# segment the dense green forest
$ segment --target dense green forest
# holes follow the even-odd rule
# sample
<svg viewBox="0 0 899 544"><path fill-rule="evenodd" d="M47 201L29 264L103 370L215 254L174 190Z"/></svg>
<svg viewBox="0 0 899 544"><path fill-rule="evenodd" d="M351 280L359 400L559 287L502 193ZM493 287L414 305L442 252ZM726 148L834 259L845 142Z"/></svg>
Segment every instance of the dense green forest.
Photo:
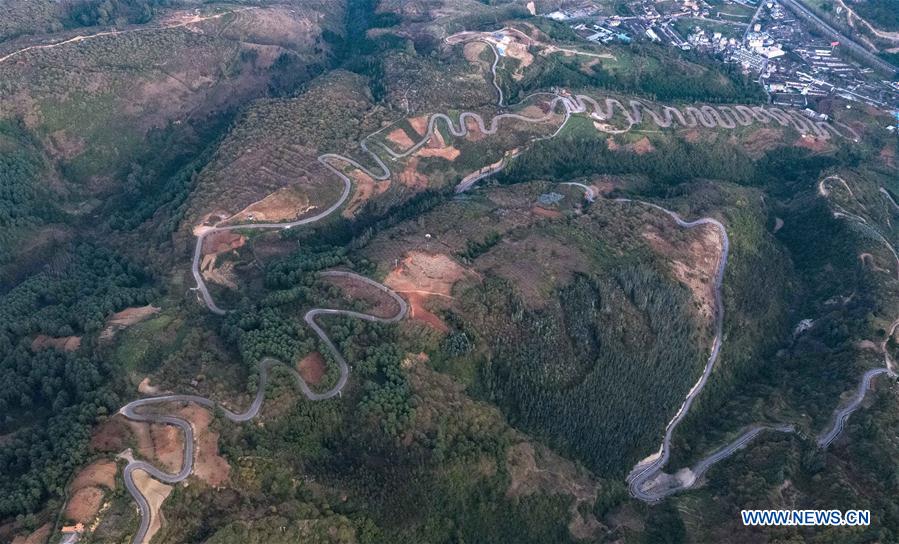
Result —
<svg viewBox="0 0 899 544"><path fill-rule="evenodd" d="M881 29L891 31L899 30L899 2L896 0L863 0L852 4L852 9L862 17L866 19L874 26Z"/></svg>
<svg viewBox="0 0 899 544"><path fill-rule="evenodd" d="M171 0L66 0L64 4L65 12L65 17L62 22L64 26L69 27L107 25L140 24L149 22L154 16L157 8L171 4Z"/></svg>
<svg viewBox="0 0 899 544"><path fill-rule="evenodd" d="M0 120L0 266L11 258L15 237L26 227L32 227L55 216L54 206L47 200L41 177L46 173L47 167L39 144L27 130L21 121Z"/></svg>
<svg viewBox="0 0 899 544"><path fill-rule="evenodd" d="M154 293L146 286L148 278L133 265L110 251L88 245L80 245L58 255L44 270L33 275L0 297L0 433L6 438L0 446L0 517L35 512L49 496L59 497L72 472L85 461L89 431L99 417L115 412L122 402L118 394L119 373L91 348L108 314L136 304L145 304ZM72 352L50 349L34 351L31 340L38 334L53 336L82 336L83 347Z"/></svg>
<svg viewBox="0 0 899 544"><path fill-rule="evenodd" d="M475 304L466 308L467 330L478 331L478 340L489 343L492 352L482 372L490 397L506 410L512 422L546 439L556 448L580 459L598 474L621 477L633 463L654 447L658 434L702 369L703 355L701 337L690 314L691 296L651 263L631 258L620 263L606 276L592 278L580 277L559 292L557 306L550 310L539 311L527 310L508 285L487 281ZM482 322L476 317L480 304L491 309Z"/></svg>
<svg viewBox="0 0 899 544"><path fill-rule="evenodd" d="M609 175L642 174L650 180L652 189L661 196L673 186L696 179L718 179L744 185L769 188L777 194L791 191L803 186L810 186L820 172L837 164L852 166L860 162L861 158L856 151L846 152L840 156L816 154L808 150L797 148L777 148L768 152L761 159L755 160L741 147L725 140L700 143L692 143L679 139L666 140L656 143L653 152L643 154L610 149L606 141L599 138L584 138L579 135L564 133L557 138L538 142L526 153L519 156L493 178L499 183L507 184L538 179L549 179L559 181L601 173Z"/></svg>

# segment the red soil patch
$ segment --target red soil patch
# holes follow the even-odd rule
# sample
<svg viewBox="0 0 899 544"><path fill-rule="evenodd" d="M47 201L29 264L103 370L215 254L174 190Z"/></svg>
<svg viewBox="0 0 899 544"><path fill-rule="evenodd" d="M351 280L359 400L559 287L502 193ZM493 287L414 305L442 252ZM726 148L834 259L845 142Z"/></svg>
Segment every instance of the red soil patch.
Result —
<svg viewBox="0 0 899 544"><path fill-rule="evenodd" d="M350 277L336 276L324 276L323 281L339 288L349 300L363 301L371 306L365 307L365 312L374 315L386 318L395 315L398 309L397 304L390 296L378 289Z"/></svg>
<svg viewBox="0 0 899 544"><path fill-rule="evenodd" d="M17 536L12 540L12 544L43 544L48 541L52 527L50 523L47 523L28 535L26 536Z"/></svg>
<svg viewBox="0 0 899 544"><path fill-rule="evenodd" d="M406 164L405 168L397 176L397 180L403 185L415 189L426 189L428 185L428 179L417 170L419 162L418 157L412 157Z"/></svg>
<svg viewBox="0 0 899 544"><path fill-rule="evenodd" d="M136 449L140 456L159 464L161 468L169 472L176 472L182 467L182 458L183 446L181 432L173 426L158 424L149 424L141 422L127 421L134 435L137 445Z"/></svg>
<svg viewBox="0 0 899 544"><path fill-rule="evenodd" d="M713 315L714 301L714 278L723 248L723 242L719 231L711 225L702 226L686 243L672 243L673 237L666 236L664 230L648 224L641 234L654 249L669 259L675 276L692 292L696 301L699 305L699 312L702 317L710 321Z"/></svg>
<svg viewBox="0 0 899 544"><path fill-rule="evenodd" d="M216 231L204 238L202 251L203 255L214 255L227 252L243 246L246 241L245 237L232 231Z"/></svg>
<svg viewBox="0 0 899 544"><path fill-rule="evenodd" d="M607 138L607 148L611 151L618 151L623 148L636 154L641 155L654 151L655 149L647 137L644 137L633 143L622 145L617 142L612 138Z"/></svg>
<svg viewBox="0 0 899 544"><path fill-rule="evenodd" d="M303 214L315 208L309 201L309 197L296 186L282 188L252 204L228 219L228 223L243 223L250 221L285 222L294 220ZM245 240L240 240L238 245L224 243L232 246L224 248L224 252L242 246ZM228 231L223 232L219 231L208 237L206 241L218 234L226 234Z"/></svg>
<svg viewBox="0 0 899 544"><path fill-rule="evenodd" d="M210 485L218 487L228 480L230 468L226 460L219 455L218 444L219 434L209 429L213 417L209 411L194 404L189 404L179 408L175 413L180 417L189 421L194 431L195 447L194 470L192 474ZM182 467L183 457L183 436L180 430L173 426L158 424L149 424L129 421L137 443L137 450L140 456L153 461L169 472L177 472Z"/></svg>
<svg viewBox="0 0 899 544"><path fill-rule="evenodd" d="M90 444L91 448L95 451L105 453L116 453L122 451L127 445L131 432L128 425L121 416L116 416L108 419L94 429L91 437Z"/></svg>
<svg viewBox="0 0 899 544"><path fill-rule="evenodd" d="M385 192L390 187L390 180L376 181L366 174L355 169L349 176L355 181L355 190L349 200L348 204L341 214L347 218L352 218L361 207L370 199Z"/></svg>
<svg viewBox="0 0 899 544"><path fill-rule="evenodd" d="M887 145L880 151L879 156L882 161L888 166L892 168L896 167L896 152L895 147L891 145Z"/></svg>
<svg viewBox="0 0 899 544"><path fill-rule="evenodd" d="M449 330L439 317L427 310L424 306L429 297L436 296L451 298L451 291L454 284L465 276L465 269L445 254L429 254L418 251L411 251L402 260L399 267L391 271L385 279L383 283L408 299L410 307L410 318L421 321L443 332Z"/></svg>
<svg viewBox="0 0 899 544"><path fill-rule="evenodd" d="M784 131L782 129L770 128L761 128L751 133L742 140L742 145L751 156L758 157L762 156L765 152L782 144Z"/></svg>
<svg viewBox="0 0 899 544"><path fill-rule="evenodd" d="M801 136L794 142L794 146L808 149L814 152L823 152L828 150L831 148L831 144L826 140L812 136Z"/></svg>
<svg viewBox="0 0 899 544"><path fill-rule="evenodd" d="M443 148L447 146L446 142L443 137L442 133L440 131L435 129L431 135L427 143L426 147L434 149Z"/></svg>
<svg viewBox="0 0 899 544"><path fill-rule="evenodd" d="M440 157L448 160L453 161L460 155L460 151L453 146L448 146L441 148L431 148L427 147L419 149L415 154L415 156L422 157Z"/></svg>
<svg viewBox="0 0 899 544"><path fill-rule="evenodd" d="M326 364L322 355L318 352L312 352L297 362L297 370L305 382L310 385L318 385L321 381L326 372Z"/></svg>
<svg viewBox="0 0 899 544"><path fill-rule="evenodd" d="M153 446L153 452L160 463L173 471L177 471L183 465L183 439L181 431L174 426L161 424L150 424L150 435Z"/></svg>
<svg viewBox="0 0 899 544"><path fill-rule="evenodd" d="M644 137L639 140L627 146L630 150L639 155L649 153L654 151L655 149L647 137Z"/></svg>
<svg viewBox="0 0 899 544"><path fill-rule="evenodd" d="M398 146L399 149L407 149L415 144L412 140L404 130L400 128L396 128L387 135L387 139Z"/></svg>
<svg viewBox="0 0 899 544"><path fill-rule="evenodd" d="M93 521L100 509L104 495L104 491L97 487L85 487L72 492L69 501L66 506L65 513L66 518L77 523L87 524Z"/></svg>
<svg viewBox="0 0 899 544"><path fill-rule="evenodd" d="M695 129L691 129L684 132L682 137L689 143L698 143L701 139L701 134L699 130Z"/></svg>
<svg viewBox="0 0 899 544"><path fill-rule="evenodd" d="M75 522L87 524L93 521L99 512L105 492L100 486L112 491L115 487L115 476L117 469L116 465L113 461L103 460L91 464L84 468L73 481L70 487L71 496L66 506L65 517Z"/></svg>
<svg viewBox="0 0 899 544"><path fill-rule="evenodd" d="M31 351L38 352L47 349L54 349L66 352L71 352L76 350L80 347L81 341L81 336L52 337L41 334L34 338L31 345Z"/></svg>
<svg viewBox="0 0 899 544"><path fill-rule="evenodd" d="M230 472L230 466L224 458L219 455L218 442L219 434L209 429L213 419L210 411L193 404L191 404L177 411L179 416L190 421L194 431L196 445L193 475L214 487L220 487L228 480Z"/></svg>
<svg viewBox="0 0 899 544"><path fill-rule="evenodd" d="M416 292L404 292L403 295L407 300L409 304L409 315L410 319L420 321L440 332L449 333L449 327L444 323L440 317L426 309L424 305L428 299L428 295Z"/></svg>
<svg viewBox="0 0 899 544"><path fill-rule="evenodd" d="M101 333L100 338L104 340L110 339L119 330L140 322L159 312L160 308L150 305L140 307L132 307L113 314L108 320L106 328Z"/></svg>
<svg viewBox="0 0 899 544"><path fill-rule="evenodd" d="M466 118L466 125L468 132L467 139L471 141L478 141L484 139L486 136L481 132L478 124L475 120L470 118Z"/></svg>
<svg viewBox="0 0 899 544"><path fill-rule="evenodd" d="M421 116L417 117L408 119L410 125L420 136L424 136L427 130L429 117L425 116Z"/></svg>
<svg viewBox="0 0 899 544"><path fill-rule="evenodd" d="M71 489L76 490L84 487L95 486L103 486L109 489L115 489L115 477L117 470L116 463L109 460L98 460L81 470L71 484Z"/></svg>
<svg viewBox="0 0 899 544"><path fill-rule="evenodd" d="M553 210L544 208L539 206L534 206L531 211L537 215L542 217L554 219L562 216L562 213L557 210Z"/></svg>

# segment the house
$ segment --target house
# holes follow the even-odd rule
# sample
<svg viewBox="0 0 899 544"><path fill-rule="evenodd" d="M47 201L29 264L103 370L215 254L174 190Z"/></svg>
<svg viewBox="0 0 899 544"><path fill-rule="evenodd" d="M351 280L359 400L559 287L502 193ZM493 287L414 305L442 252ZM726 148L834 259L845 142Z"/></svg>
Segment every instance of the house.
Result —
<svg viewBox="0 0 899 544"><path fill-rule="evenodd" d="M62 527L61 532L64 534L69 534L76 533L80 534L84 532L84 523L78 523L73 526L66 526Z"/></svg>

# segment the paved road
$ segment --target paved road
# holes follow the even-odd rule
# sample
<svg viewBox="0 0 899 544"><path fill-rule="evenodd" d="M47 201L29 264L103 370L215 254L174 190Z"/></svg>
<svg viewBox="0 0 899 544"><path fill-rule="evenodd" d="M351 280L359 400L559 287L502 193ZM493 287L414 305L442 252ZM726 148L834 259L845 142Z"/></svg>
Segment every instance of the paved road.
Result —
<svg viewBox="0 0 899 544"><path fill-rule="evenodd" d="M734 440L699 461L685 474L680 473L676 476L664 473L663 469L669 459L671 438L676 427L685 416L693 400L702 390L720 352L723 321L723 306L721 300L721 283L725 268L729 244L725 229L719 222L708 218L690 222L683 221L676 213L654 204L644 203L671 216L680 227L689 228L702 224L712 224L719 228L725 240L724 249L715 280L716 316L716 331L711 354L699 382L690 390L685 401L673 419L668 424L659 452L636 465L627 479L631 496L646 502L657 502L675 493L693 487L713 465L727 458L745 446L765 430L789 433L796 431L792 424L767 425L763 424L752 425ZM885 367L867 370L849 402L835 410L831 424L819 434L816 442L819 448L826 449L842 432L848 419L861 405L873 379L884 374L892 378L897 377L893 361L887 349L888 340L899 326L899 318L892 323L887 339L879 346L884 355ZM854 222L868 229L875 239L885 244L896 259L897 271L899 275L899 257L889 241L863 218L848 212L839 205L831 203L837 210L834 215ZM826 198L830 193L826 186L829 181L840 181L851 196L853 192L844 179L832 175L819 182L819 194ZM618 199L617 202L633 202L627 199ZM885 195L892 201L887 192L882 190Z"/></svg>
<svg viewBox="0 0 899 544"><path fill-rule="evenodd" d="M890 368L877 368L869 370L865 373L855 393L849 402L843 407L839 409L834 413L833 422L829 430L820 435L817 440L818 447L823 449L828 447L839 435L843 431L845 423L851 414L859 408L867 392L870 388L871 381L876 377L882 374L892 375Z"/></svg>
<svg viewBox="0 0 899 544"><path fill-rule="evenodd" d="M138 32L148 32L172 29L194 25L201 22L222 17L226 15L259 8L253 7L245 7L207 16L197 16L188 20L179 22L154 26L135 26L131 28L108 30L86 35L77 35L60 41L43 44L37 44L25 47L14 51L0 58L1 63L25 52L44 49L49 49L78 43L89 40L107 36L115 36Z"/></svg>
<svg viewBox="0 0 899 544"><path fill-rule="evenodd" d="M670 457L671 439L676 428L687 414L693 402L705 386L719 356L722 343L724 311L721 289L729 255L730 243L726 228L718 221L711 218L703 218L692 221L683 220L677 213L657 205L628 199L615 199L621 203L635 203L650 207L663 212L673 219L678 226L689 229L705 225L710 225L717 229L722 238L722 250L719 258L713 285L715 302L714 317L714 334L711 351L703 371L696 384L692 387L678 411L667 425L659 453L648 460L637 465L628 477L629 489L633 496L647 502L654 502L669 494L660 495L644 489L645 484L659 475ZM708 457L708 466L727 456L719 453ZM730 452L737 451L734 447Z"/></svg>
<svg viewBox="0 0 899 544"><path fill-rule="evenodd" d="M402 151L393 150L382 141L377 144L394 160L405 157L422 147L431 137L439 121L456 137L468 135L467 120L473 120L483 134L495 134L504 119L532 123L545 123L561 112L564 120L553 134L539 139L553 138L559 134L572 114L590 112L592 118L610 121L618 112L633 126L648 120L662 129L673 126L715 128L734 128L755 123L777 123L828 138L834 135L845 137L838 129L827 123L813 122L794 112L787 112L778 108L737 106L663 107L660 113L641 100L630 100L627 107L617 99L605 98L604 106L592 98L580 95L537 93L524 101L538 95L550 95L549 107L543 116L530 117L514 113L495 114L488 126L482 116L473 112L464 112L459 115L457 127L449 116L439 113L430 117L427 131L419 142ZM150 525L150 506L134 484L133 473L139 469L165 483L176 483L184 480L192 472L194 448L193 431L188 421L174 416L141 412L147 406L178 402L192 402L209 408L220 407L228 420L245 423L256 416L262 404L270 367L280 362L267 357L260 364L259 388L251 405L243 412L234 412L206 398L190 395L167 395L137 400L123 407L120 412L129 419L169 424L178 427L184 434L184 464L177 474L169 474L143 461L131 460L124 471L126 486L138 505L142 522L132 542L141 543ZM664 212L683 228L712 225L721 232L724 244L715 279L716 304L715 333L711 353L701 376L668 426L658 455L650 461L639 464L628 478L632 494L639 499L651 502L662 498L643 489L644 484L659 474L669 458L671 436L704 386L719 354L722 340L723 307L720 292L729 249L729 241L724 225L709 217L687 222L674 212L650 203L632 201ZM215 303L199 270L204 241L212 233L232 230L287 229L320 221L335 212L347 199L352 188L351 179L331 163L343 163L359 170L377 180L388 180L392 174L386 163L368 147L369 140L380 133L383 129L361 140L360 148L376 167L374 171L350 158L334 154L322 154L317 160L344 183L343 191L335 203L316 215L288 223L257 223L207 227L197 236L192 263L192 273L203 302L211 312L220 315L228 313ZM338 363L340 374L337 384L328 392L314 393L293 369L285 367L294 377L303 394L311 400L327 399L339 394L347 381L349 365L316 320L321 315L344 315L364 320L388 323L402 320L408 308L402 298L382 284L349 272L331 271L322 275L351 277L384 291L398 303L396 315L386 318L352 311L333 309L311 309L303 319L323 341ZM745 432L736 440L696 464L694 472L701 475L713 464L730 455L767 428L780 429L758 425ZM467 184L457 187L457 192L467 191L478 181L502 169L503 162L499 167L472 178ZM597 196L584 184L571 183L584 189L589 201ZM494 48L496 59L491 69L494 76L499 57ZM500 106L503 101L502 91L497 84ZM853 408L837 421L845 421Z"/></svg>
<svg viewBox="0 0 899 544"><path fill-rule="evenodd" d="M174 474L167 473L144 461L135 460L128 463L124 471L125 485L137 504L140 514L140 526L132 541L136 544L143 542L150 525L150 509L147 499L140 492L134 482L133 472L143 470L157 480L170 484L181 482L189 476L193 469L195 443L192 427L187 420L174 416L143 412L141 408L172 403L194 403L211 409L219 408L228 420L238 423L248 421L256 417L263 403L270 369L281 362L272 358L265 358L260 362L258 388L251 405L244 412L235 412L207 398L193 395L166 395L135 400L120 409L120 413L130 420L172 425L179 428L184 436L183 465L179 472ZM337 382L330 390L321 393L313 391L297 372L285 364L284 369L293 376L298 387L307 398L314 401L329 399L339 394L346 384L349 372L348 363L316 320L321 315L342 315L373 322L392 323L400 321L407 314L407 305L404 299L385 286L368 278L347 271L326 271L319 275L326 277L347 277L367 284L384 292L397 303L397 311L393 316L383 317L347 310L317 308L308 311L303 318L327 347L338 364L340 374Z"/></svg>

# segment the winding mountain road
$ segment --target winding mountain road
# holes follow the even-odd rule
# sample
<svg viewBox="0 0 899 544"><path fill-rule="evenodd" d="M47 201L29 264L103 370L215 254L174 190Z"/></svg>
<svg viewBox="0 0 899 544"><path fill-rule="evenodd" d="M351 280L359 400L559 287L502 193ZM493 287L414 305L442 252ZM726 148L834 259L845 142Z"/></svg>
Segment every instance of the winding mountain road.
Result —
<svg viewBox="0 0 899 544"><path fill-rule="evenodd" d="M231 10L207 16L194 16L186 20L172 23L164 23L159 25L137 26L131 28L107 30L85 35L77 35L60 41L43 44L36 44L19 49L0 57L0 63L27 52L55 48L78 43L102 37L115 36L139 32L149 32L174 29L194 25L206 21L219 18L231 14L259 8L251 6Z"/></svg>
<svg viewBox="0 0 899 544"><path fill-rule="evenodd" d="M723 225L714 219L706 218L690 222L685 221L676 213L651 203L641 203L668 214L680 227L691 228L701 224L713 224L719 229L725 241L714 284L716 301L715 330L711 353L700 379L691 389L681 407L667 426L661 447L658 452L637 464L627 478L630 495L647 503L657 502L675 493L694 487L711 466L729 457L745 446L765 430L787 433L796 432L793 424L756 424L743 431L737 438L699 461L689 469L683 469L674 475L662 472L670 456L671 438L676 427L684 418L692 403L704 387L720 352L724 314L721 293L721 287L728 254L729 242ZM861 405L873 379L881 375L897 378L892 359L887 349L888 340L899 326L899 318L891 326L889 333L880 348L884 356L885 366L866 371L855 392L848 402L835 410L831 424L819 434L816 443L819 448L826 449L841 434L848 419ZM885 244L896 260L897 274L899 274L899 256L886 237L867 223L864 218L848 212L837 204L833 204L837 210L834 215L854 222L869 230L875 239ZM819 194L826 198L830 193L826 186L829 181L839 181L852 196L851 187L839 176L829 176L819 182ZM616 202L634 202L628 199L617 199ZM888 198L890 194L881 190Z"/></svg>
<svg viewBox="0 0 899 544"><path fill-rule="evenodd" d="M283 364L278 360L268 357L260 362L257 392L250 406L243 412L235 412L210 399L194 395L166 395L135 400L120 409L120 413L127 418L135 421L173 425L180 429L184 435L183 465L179 472L172 474L163 471L144 461L132 460L126 465L123 475L126 487L138 506L140 514L140 526L132 541L136 544L143 542L151 523L151 510L147 500L134 483L134 472L140 469L159 481L169 484L174 484L185 480L193 470L195 444L193 430L189 421L175 416L141 412L142 408L172 403L186 403L191 402L210 409L220 408L226 419L236 423L246 422L256 417L263 403L270 370L273 366ZM346 384L349 372L348 363L316 320L321 315L342 315L373 322L392 323L400 321L407 314L407 305L404 299L385 286L368 278L347 271L327 271L319 274L326 277L347 277L365 283L384 292L397 303L397 311L392 317L383 317L347 310L317 308L309 310L304 317L305 322L320 338L337 362L339 369L338 382L328 391L320 393L312 391L296 370L285 365L284 369L291 374L305 397L313 401L329 399L339 394Z"/></svg>
<svg viewBox="0 0 899 544"><path fill-rule="evenodd" d="M709 106L677 108L665 106L658 112L641 100L631 100L625 105L617 99L607 98L601 102L584 95L537 93L524 101L541 94L551 97L544 115L531 117L515 113L501 113L492 117L488 126L482 116L473 112L460 113L457 126L446 114L435 114L429 118L427 131L418 142L398 152L382 141L376 142L394 161L406 157L426 144L441 121L453 136L462 137L469 133L467 122L472 120L483 134L495 134L503 121L546 123L561 113L562 121L553 134L535 140L553 138L559 134L573 114L588 114L594 119L607 121L621 114L632 127L648 120L660 128L686 127L731 129L756 123L776 123L824 138L848 137L831 124L808 120L796 112L760 106ZM631 203L650 207L669 215L680 227L690 229L707 224L719 230L724 242L715 277L715 332L711 351L702 374L667 427L659 453L636 466L628 478L631 493L638 499L653 502L691 485L714 464L730 456L765 430L792 432L791 425L756 425L743 432L738 438L700 461L692 469L693 477L690 483L656 492L646 484L658 477L670 457L671 436L705 385L719 355L722 342L724 312L721 294L721 287L729 253L729 239L723 224L709 217L687 222L676 213L655 204L618 198L617 203ZM187 478L194 468L194 432L189 421L176 416L154 413L144 409L165 404L190 402L209 408L220 408L227 419L235 423L246 422L256 417L262 405L271 367L282 363L272 358L260 361L258 390L250 406L244 412L235 412L208 398L191 395L167 395L138 399L121 408L120 413L130 420L171 425L180 429L184 436L183 466L176 474L167 473L144 461L130 460L124 470L125 485L136 502L140 515L140 525L132 543L142 544L150 525L151 507L134 482L134 472L140 470L164 483L175 484ZM202 227L198 228L191 269L201 300L213 314L224 315L228 312L218 306L209 292L199 268L205 237L219 231L288 229L317 222L331 215L345 203L352 189L352 181L336 164L352 167L377 180L390 179L391 170L378 154L369 149L368 145L384 128L361 140L360 148L377 169L372 170L351 158L336 154L322 154L317 160L344 183L341 195L330 207L315 215L288 223L257 223ZM407 304L398 294L376 281L346 271L326 271L320 275L349 277L381 290L397 302L398 310L392 317L382 317L348 310L317 308L309 310L304 317L305 322L323 342L338 363L340 376L334 387L323 393L313 392L296 371L285 365L305 397L314 401L332 398L340 393L346 384L349 372L348 363L315 319L324 315L342 315L373 322L394 323L406 316ZM467 191L480 180L500 170L505 163L457 185L457 192ZM836 416L836 430L823 447L838 435L847 417L858 406L855 402ZM500 55L492 48L497 57L491 68L501 107L503 102L502 90L496 82L496 69ZM569 183L584 189L588 200L597 198L592 189L584 184ZM871 379L881 372L871 375L863 385L866 391Z"/></svg>

